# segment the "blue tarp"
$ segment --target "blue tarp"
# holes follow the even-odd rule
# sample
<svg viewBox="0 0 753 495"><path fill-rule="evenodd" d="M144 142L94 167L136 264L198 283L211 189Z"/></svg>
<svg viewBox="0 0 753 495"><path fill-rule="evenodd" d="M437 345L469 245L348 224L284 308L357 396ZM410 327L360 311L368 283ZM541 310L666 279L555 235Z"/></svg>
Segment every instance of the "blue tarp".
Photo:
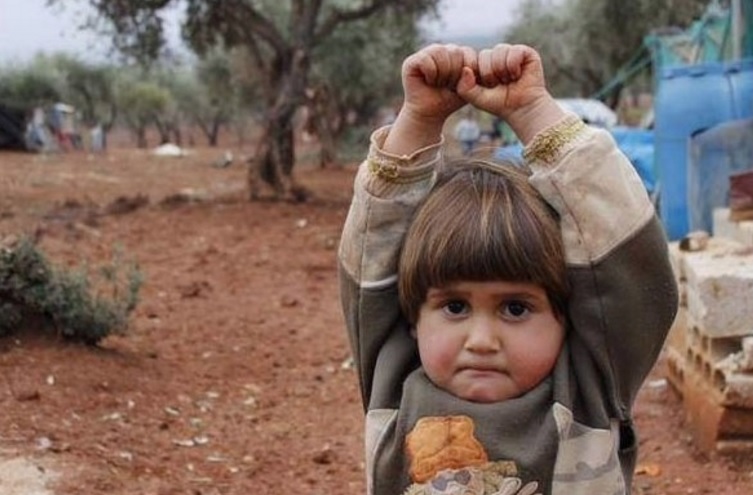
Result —
<svg viewBox="0 0 753 495"><path fill-rule="evenodd" d="M656 177L654 171L654 135L653 130L620 126L616 126L608 129L612 134L619 148L630 160L641 179L648 193L653 196L656 192ZM497 148L495 155L497 159L509 161L521 161L522 146L517 143L512 145Z"/></svg>
<svg viewBox="0 0 753 495"><path fill-rule="evenodd" d="M656 178L654 170L654 134L652 130L619 126L609 129L615 139L619 147L630 160L637 172L650 195L654 195L656 191Z"/></svg>

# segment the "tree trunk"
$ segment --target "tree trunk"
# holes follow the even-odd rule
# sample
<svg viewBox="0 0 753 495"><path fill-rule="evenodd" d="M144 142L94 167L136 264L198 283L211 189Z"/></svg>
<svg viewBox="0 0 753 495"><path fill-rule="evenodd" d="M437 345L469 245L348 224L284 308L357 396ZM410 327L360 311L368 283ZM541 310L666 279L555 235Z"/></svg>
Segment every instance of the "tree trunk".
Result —
<svg viewBox="0 0 753 495"><path fill-rule="evenodd" d="M216 117L212 123L211 128L208 134L208 143L210 147L217 147L219 139L219 134L221 127L221 120Z"/></svg>
<svg viewBox="0 0 753 495"><path fill-rule="evenodd" d="M179 124L177 124L172 126L171 132L173 136L175 144L179 146L183 146L183 139L181 127Z"/></svg>
<svg viewBox="0 0 753 495"><path fill-rule="evenodd" d="M320 117L320 127L318 132L320 144L320 168L326 168L329 166L337 164L338 160L336 143L330 124L326 119L326 117Z"/></svg>
<svg viewBox="0 0 753 495"><path fill-rule="evenodd" d="M266 125L253 158L249 160L247 180L250 199L258 199L262 181L272 187L275 199L281 199L302 202L308 199L309 191L295 181L292 174L295 162L293 118L298 107L303 101L308 71L308 55L305 49L295 50L282 59L279 79L271 87L279 89L271 97L271 104L266 115Z"/></svg>
<svg viewBox="0 0 753 495"><path fill-rule="evenodd" d="M216 115L209 121L204 120L197 118L195 120L207 140L207 144L211 147L217 147L219 143L219 135L223 122L221 116Z"/></svg>
<svg viewBox="0 0 753 495"><path fill-rule="evenodd" d="M275 118L273 110L271 117L267 119L267 124L258 144L253 158L249 161L248 176L248 183L250 199L259 199L263 182L272 188L275 199L301 202L308 199L308 193L305 188L297 184L292 174L295 161L294 144L294 134L292 124L292 115L278 114Z"/></svg>
<svg viewBox="0 0 753 495"><path fill-rule="evenodd" d="M157 128L160 138L160 144L165 144L170 142L170 128L168 124L164 124L158 119L156 119L155 124Z"/></svg>
<svg viewBox="0 0 753 495"><path fill-rule="evenodd" d="M146 128L143 127L135 129L135 132L137 140L137 148L144 149L148 147L148 144L146 136Z"/></svg>
<svg viewBox="0 0 753 495"><path fill-rule="evenodd" d="M320 155L319 159L320 169L337 163L337 149L334 125L337 119L332 110L332 104L330 94L326 87L322 86L307 91L309 112L309 121L307 127L310 133L314 134L318 139L320 146Z"/></svg>

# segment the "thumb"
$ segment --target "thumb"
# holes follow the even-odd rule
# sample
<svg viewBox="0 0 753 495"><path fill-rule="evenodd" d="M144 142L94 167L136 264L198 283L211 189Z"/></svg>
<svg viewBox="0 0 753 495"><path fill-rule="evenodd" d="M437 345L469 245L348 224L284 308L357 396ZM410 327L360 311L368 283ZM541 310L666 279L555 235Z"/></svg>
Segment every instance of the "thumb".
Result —
<svg viewBox="0 0 753 495"><path fill-rule="evenodd" d="M456 91L459 96L468 102L470 102L469 97L477 93L482 89L476 83L475 75L472 69L466 66L462 68L461 76L456 86Z"/></svg>
<svg viewBox="0 0 753 495"><path fill-rule="evenodd" d="M483 101L487 98L487 88L477 84L475 75L472 69L468 67L464 67L462 70L461 76L456 87L456 92L463 100L472 105L479 108L483 105Z"/></svg>

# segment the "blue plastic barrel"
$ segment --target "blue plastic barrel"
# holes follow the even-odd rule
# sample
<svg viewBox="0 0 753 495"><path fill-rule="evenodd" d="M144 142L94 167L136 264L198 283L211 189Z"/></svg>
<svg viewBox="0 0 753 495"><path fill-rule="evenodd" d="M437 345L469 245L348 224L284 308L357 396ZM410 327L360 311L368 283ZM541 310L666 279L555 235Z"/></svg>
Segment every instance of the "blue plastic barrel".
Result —
<svg viewBox="0 0 753 495"><path fill-rule="evenodd" d="M655 165L661 188L660 215L670 239L675 240L687 234L690 226L688 183L689 167L689 144L692 136L724 122L753 117L753 58L738 61L719 63L707 63L690 66L667 67L661 70L654 104L655 118Z"/></svg>
<svg viewBox="0 0 753 495"><path fill-rule="evenodd" d="M690 225L690 230L704 230L713 234L713 209L729 205L729 176L753 169L753 119L726 122L693 136L691 140L688 185Z"/></svg>

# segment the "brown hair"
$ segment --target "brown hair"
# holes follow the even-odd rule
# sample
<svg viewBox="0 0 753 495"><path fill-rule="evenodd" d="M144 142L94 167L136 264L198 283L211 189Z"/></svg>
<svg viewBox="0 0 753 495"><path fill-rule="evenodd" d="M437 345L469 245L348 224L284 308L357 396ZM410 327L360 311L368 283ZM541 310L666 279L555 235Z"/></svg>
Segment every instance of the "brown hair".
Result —
<svg viewBox="0 0 753 495"><path fill-rule="evenodd" d="M564 315L568 289L563 245L557 215L528 181L529 172L517 165L492 163L481 160L472 160L448 165L439 171L435 185L416 213L404 241L399 264L399 292L401 305L410 322L415 324L430 287L440 287L459 281L486 281L499 280L534 283L545 289L555 312Z"/></svg>

